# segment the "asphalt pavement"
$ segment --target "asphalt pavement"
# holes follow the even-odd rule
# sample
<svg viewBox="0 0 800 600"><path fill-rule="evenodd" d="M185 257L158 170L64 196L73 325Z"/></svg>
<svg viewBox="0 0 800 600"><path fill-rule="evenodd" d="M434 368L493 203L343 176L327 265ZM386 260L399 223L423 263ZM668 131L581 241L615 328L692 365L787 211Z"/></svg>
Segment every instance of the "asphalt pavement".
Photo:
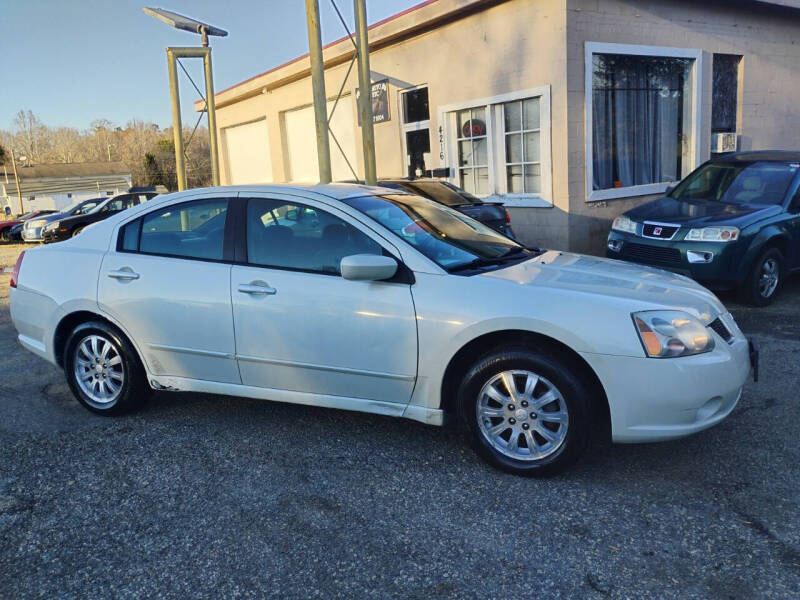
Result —
<svg viewBox="0 0 800 600"><path fill-rule="evenodd" d="M496 471L481 462L458 433L400 419L301 406L195 394L158 394L142 413L111 419L92 415L73 401L60 371L20 348L8 315L7 275L0 275L0 598L229 598L670 598L737 599L800 598L800 277L792 280L774 307L748 309L723 296L744 331L758 338L762 352L761 381L746 387L740 404L727 421L708 431L676 442L631 446L593 445L586 457L564 475L548 480L523 479Z"/></svg>

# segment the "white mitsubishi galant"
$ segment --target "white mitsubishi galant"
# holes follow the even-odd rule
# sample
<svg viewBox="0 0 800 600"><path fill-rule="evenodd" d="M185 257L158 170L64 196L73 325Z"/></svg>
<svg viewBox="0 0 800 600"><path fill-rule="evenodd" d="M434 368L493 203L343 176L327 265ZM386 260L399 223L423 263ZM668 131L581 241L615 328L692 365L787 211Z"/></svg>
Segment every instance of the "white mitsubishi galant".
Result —
<svg viewBox="0 0 800 600"><path fill-rule="evenodd" d="M154 389L234 395L401 416L438 426L452 415L466 428L478 453L495 465L519 474L546 475L562 470L582 452L594 424L610 423L612 439L620 443L664 440L698 432L723 420L735 407L751 367L751 347L725 308L712 293L685 277L646 267L564 252L530 250L445 205L393 190L352 185L248 186L195 190L162 196L96 224L71 240L26 251L17 262L11 281L11 313L22 346L63 369L74 395L88 410L114 415L139 407Z"/></svg>

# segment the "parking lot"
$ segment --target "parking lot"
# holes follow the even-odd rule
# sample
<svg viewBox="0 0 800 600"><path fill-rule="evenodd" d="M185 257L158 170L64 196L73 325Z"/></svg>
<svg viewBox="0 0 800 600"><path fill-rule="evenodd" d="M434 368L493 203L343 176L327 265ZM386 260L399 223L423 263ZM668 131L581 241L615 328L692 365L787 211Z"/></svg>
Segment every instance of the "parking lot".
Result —
<svg viewBox="0 0 800 600"><path fill-rule="evenodd" d="M740 306L733 295L722 295L744 331L758 340L761 350L761 382L748 384L734 414L716 428L681 441L637 446L613 446L598 442L568 473L547 481L515 477L489 469L454 431L386 417L226 397L160 393L141 413L114 419L94 416L74 402L60 371L20 348L8 312L8 273L0 277L0 597L167 597L516 598L796 598L800 589L800 277L791 280L774 306L760 310ZM0 267L12 266L18 247L0 248Z"/></svg>

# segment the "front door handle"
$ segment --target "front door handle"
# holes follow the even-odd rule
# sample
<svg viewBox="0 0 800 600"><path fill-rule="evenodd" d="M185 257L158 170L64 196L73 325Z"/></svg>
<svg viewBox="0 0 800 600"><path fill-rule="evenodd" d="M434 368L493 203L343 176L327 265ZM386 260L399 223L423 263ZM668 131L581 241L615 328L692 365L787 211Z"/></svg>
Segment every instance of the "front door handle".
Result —
<svg viewBox="0 0 800 600"><path fill-rule="evenodd" d="M139 278L139 274L134 272L128 267L124 267L118 270L110 271L107 273L108 277L120 280L135 280Z"/></svg>
<svg viewBox="0 0 800 600"><path fill-rule="evenodd" d="M269 285L265 282L258 280L248 283L250 284L241 284L237 287L239 292L254 295L272 295L276 294L277 290Z"/></svg>

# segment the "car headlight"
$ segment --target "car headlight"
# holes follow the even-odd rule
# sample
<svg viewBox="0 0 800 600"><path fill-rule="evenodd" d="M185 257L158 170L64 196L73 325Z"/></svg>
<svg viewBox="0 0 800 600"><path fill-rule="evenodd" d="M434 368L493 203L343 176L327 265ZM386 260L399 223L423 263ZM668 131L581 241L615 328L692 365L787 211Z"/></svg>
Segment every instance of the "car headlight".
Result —
<svg viewBox="0 0 800 600"><path fill-rule="evenodd" d="M644 349L647 356L653 358L668 358L695 355L713 350L714 340L707 328L696 318L684 312L668 310L670 311L646 311L633 313L632 317Z"/></svg>
<svg viewBox="0 0 800 600"><path fill-rule="evenodd" d="M46 222L46 220L44 219L38 219L40 220L30 221L26 222L26 227L29 228L35 228L43 226Z"/></svg>
<svg viewBox="0 0 800 600"><path fill-rule="evenodd" d="M629 233L636 234L637 223L627 217L623 215L615 218L612 224L612 230L620 231Z"/></svg>
<svg viewBox="0 0 800 600"><path fill-rule="evenodd" d="M718 227L711 227L691 229L687 234L685 238L686 241L728 242L737 240L739 236L740 231L737 227L727 226L722 226Z"/></svg>
<svg viewBox="0 0 800 600"><path fill-rule="evenodd" d="M59 221L55 221L48 224L44 227L44 231L53 231L59 228L60 223Z"/></svg>

